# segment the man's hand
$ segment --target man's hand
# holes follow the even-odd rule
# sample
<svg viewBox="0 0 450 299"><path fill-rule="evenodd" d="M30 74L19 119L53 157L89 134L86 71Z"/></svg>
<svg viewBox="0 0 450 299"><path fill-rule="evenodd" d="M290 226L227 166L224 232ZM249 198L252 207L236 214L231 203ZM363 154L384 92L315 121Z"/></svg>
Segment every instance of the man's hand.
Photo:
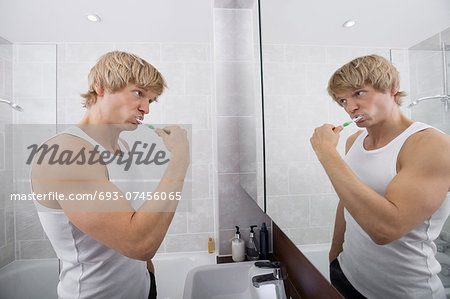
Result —
<svg viewBox="0 0 450 299"><path fill-rule="evenodd" d="M335 127L330 124L325 124L320 127L316 128L312 137L311 137L310 141L314 150L318 156L322 153L330 149L335 149L338 143L340 137L339 133L343 130L342 126Z"/></svg>
<svg viewBox="0 0 450 299"><path fill-rule="evenodd" d="M155 129L155 133L162 138L167 148L173 155L177 155L185 157L189 157L189 142L187 138L187 130L183 129L178 126L169 126L162 129L158 128Z"/></svg>

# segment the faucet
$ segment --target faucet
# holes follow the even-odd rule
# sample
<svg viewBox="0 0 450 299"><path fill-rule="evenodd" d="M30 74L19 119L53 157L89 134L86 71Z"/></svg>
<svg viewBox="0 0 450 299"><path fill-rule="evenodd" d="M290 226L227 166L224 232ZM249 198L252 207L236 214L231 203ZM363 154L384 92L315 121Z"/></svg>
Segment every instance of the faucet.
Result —
<svg viewBox="0 0 450 299"><path fill-rule="evenodd" d="M281 268L281 262L255 262L255 266L258 268L267 269L274 269L273 273L271 274L267 274L259 275L252 277L252 282L255 287L258 288L262 285L271 284L275 284L279 282L281 280L282 282L283 278Z"/></svg>

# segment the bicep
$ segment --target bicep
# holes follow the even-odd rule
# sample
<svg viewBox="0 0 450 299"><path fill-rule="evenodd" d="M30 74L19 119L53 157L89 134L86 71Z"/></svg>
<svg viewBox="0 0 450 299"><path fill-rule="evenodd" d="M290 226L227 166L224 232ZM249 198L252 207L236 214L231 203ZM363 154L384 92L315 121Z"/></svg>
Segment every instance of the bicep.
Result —
<svg viewBox="0 0 450 299"><path fill-rule="evenodd" d="M442 204L445 199L448 188L450 177L448 173L448 167L441 165L435 161L428 161L424 163L417 161L402 168L389 184L386 190L385 197L396 208L397 224L397 232L398 238L404 235L429 218Z"/></svg>
<svg viewBox="0 0 450 299"><path fill-rule="evenodd" d="M58 194L58 203L71 222L79 229L88 235L106 246L115 250L127 256L134 255L130 250L126 244L133 243L133 234L130 233L131 228L131 220L134 210L121 191L113 184L106 180L94 180L80 181L68 179L47 179L43 180L35 179L33 183L33 189L36 194Z"/></svg>

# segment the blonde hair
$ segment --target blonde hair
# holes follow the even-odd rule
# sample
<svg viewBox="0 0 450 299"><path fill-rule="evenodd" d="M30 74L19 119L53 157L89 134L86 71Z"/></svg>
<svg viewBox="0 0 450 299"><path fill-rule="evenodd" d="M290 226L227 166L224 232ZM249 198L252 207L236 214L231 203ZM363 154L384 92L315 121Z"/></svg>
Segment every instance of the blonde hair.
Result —
<svg viewBox="0 0 450 299"><path fill-rule="evenodd" d="M328 83L327 91L332 98L341 105L338 100L336 93L346 91L360 89L369 84L375 89L381 92L392 91L399 88L399 73L395 67L386 59L377 55L369 55L356 58L340 68L333 74ZM400 106L403 103L401 98L407 95L404 91L398 91L394 96L395 103Z"/></svg>
<svg viewBox="0 0 450 299"><path fill-rule="evenodd" d="M107 90L113 93L121 90L131 83L147 91L151 91L161 95L167 86L165 80L159 71L145 60L135 55L129 53L117 51L115 51L104 54L90 71L88 78L89 87L88 92L81 95L85 99L83 103L83 107L89 107L96 103L97 98L97 94L95 90L95 84L102 90Z"/></svg>

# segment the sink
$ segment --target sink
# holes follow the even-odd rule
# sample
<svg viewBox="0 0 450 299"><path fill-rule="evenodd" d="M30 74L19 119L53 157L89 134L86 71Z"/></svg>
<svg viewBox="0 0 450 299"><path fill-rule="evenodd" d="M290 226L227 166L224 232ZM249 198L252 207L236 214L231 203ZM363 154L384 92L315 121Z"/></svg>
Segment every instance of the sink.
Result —
<svg viewBox="0 0 450 299"><path fill-rule="evenodd" d="M250 262L245 262L200 266L193 269L188 273L185 284L183 299L286 299L283 280L278 280L273 283L262 285L258 288L253 285L252 278L255 276L274 273L274 269L264 269L254 266L255 261Z"/></svg>

